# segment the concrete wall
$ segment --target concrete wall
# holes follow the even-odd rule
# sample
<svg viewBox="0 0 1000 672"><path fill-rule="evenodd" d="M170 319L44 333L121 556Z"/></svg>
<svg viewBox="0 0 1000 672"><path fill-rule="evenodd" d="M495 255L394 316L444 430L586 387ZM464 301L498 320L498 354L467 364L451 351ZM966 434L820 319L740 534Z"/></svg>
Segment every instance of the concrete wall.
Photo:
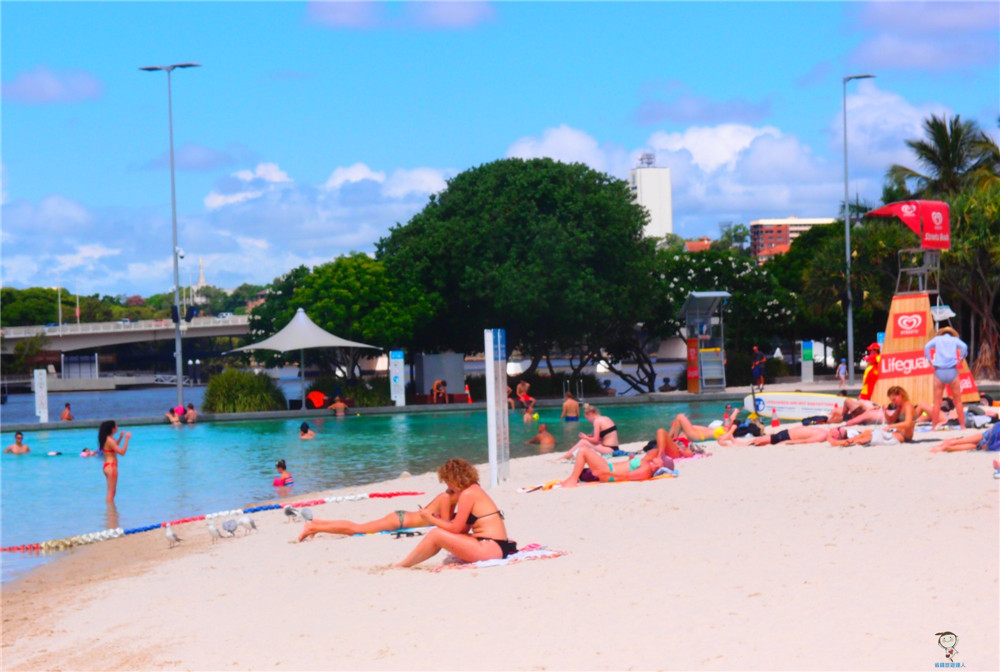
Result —
<svg viewBox="0 0 1000 672"><path fill-rule="evenodd" d="M419 353L414 357L415 371L415 389L417 393L428 394L435 380L440 379L446 381L449 394L464 393L464 355L459 353L429 354Z"/></svg>

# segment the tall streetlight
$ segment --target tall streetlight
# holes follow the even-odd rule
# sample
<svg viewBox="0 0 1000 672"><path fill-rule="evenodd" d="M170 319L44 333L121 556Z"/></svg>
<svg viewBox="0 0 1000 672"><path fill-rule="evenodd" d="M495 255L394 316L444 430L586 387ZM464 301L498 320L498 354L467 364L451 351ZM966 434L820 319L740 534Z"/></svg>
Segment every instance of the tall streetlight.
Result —
<svg viewBox="0 0 1000 672"><path fill-rule="evenodd" d="M848 171L846 84L851 80L873 78L872 74L847 76L843 78L843 105L844 127L844 186L845 190L844 207L845 240L846 262L847 322L847 352L849 381L852 386L855 382L854 343L853 320L853 303L851 285L851 259L850 226L851 219L849 208Z"/></svg>
<svg viewBox="0 0 1000 672"><path fill-rule="evenodd" d="M181 321L179 289L179 262L178 258L182 253L178 245L176 207L172 119L171 73L176 68L200 67L199 63L180 63L167 66L150 66L138 68L144 71L163 71L167 72L168 98L168 113L170 156L171 195L172 217L174 294L175 350L175 363L177 398L178 405L183 407L183 371Z"/></svg>

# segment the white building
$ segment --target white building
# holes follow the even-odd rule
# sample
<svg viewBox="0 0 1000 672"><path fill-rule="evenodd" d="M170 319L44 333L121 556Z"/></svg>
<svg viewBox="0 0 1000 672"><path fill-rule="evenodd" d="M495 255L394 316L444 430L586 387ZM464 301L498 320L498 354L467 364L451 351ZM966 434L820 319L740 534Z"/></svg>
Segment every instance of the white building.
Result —
<svg viewBox="0 0 1000 672"><path fill-rule="evenodd" d="M646 208L650 216L650 220L644 231L646 237L662 237L673 232L672 221L672 193L670 169L654 167L655 157L651 152L642 155L638 166L630 171L628 182L637 202Z"/></svg>

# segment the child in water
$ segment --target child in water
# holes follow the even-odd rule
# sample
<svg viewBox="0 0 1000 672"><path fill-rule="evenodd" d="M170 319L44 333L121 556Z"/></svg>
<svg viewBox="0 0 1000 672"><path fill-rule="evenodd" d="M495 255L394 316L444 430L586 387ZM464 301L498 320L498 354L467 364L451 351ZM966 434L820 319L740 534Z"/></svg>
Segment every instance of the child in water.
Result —
<svg viewBox="0 0 1000 672"><path fill-rule="evenodd" d="M277 487L288 486L292 485L294 482L293 476L287 471L286 464L284 459L280 459L276 464L276 468L279 473L278 477L273 480L273 485Z"/></svg>

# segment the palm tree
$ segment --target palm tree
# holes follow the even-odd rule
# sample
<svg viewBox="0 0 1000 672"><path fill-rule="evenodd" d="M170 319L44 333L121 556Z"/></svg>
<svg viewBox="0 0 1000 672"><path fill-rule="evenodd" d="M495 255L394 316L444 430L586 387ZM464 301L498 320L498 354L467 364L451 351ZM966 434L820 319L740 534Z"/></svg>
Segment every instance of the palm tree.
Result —
<svg viewBox="0 0 1000 672"><path fill-rule="evenodd" d="M907 167L896 164L889 169L887 176L890 182L895 184L915 182L914 195L924 197L940 196L958 193L971 178L984 149L977 142L986 137L975 121L962 121L959 114L949 119L933 115L923 123L926 136L924 140L907 140L906 144L914 151L921 166L926 170L926 175Z"/></svg>
<svg viewBox="0 0 1000 672"><path fill-rule="evenodd" d="M1000 148L995 140L984 131L980 131L973 144L977 158L971 170L971 181L977 190L982 190L991 185L1000 183ZM1000 126L1000 117L998 117L998 126Z"/></svg>

